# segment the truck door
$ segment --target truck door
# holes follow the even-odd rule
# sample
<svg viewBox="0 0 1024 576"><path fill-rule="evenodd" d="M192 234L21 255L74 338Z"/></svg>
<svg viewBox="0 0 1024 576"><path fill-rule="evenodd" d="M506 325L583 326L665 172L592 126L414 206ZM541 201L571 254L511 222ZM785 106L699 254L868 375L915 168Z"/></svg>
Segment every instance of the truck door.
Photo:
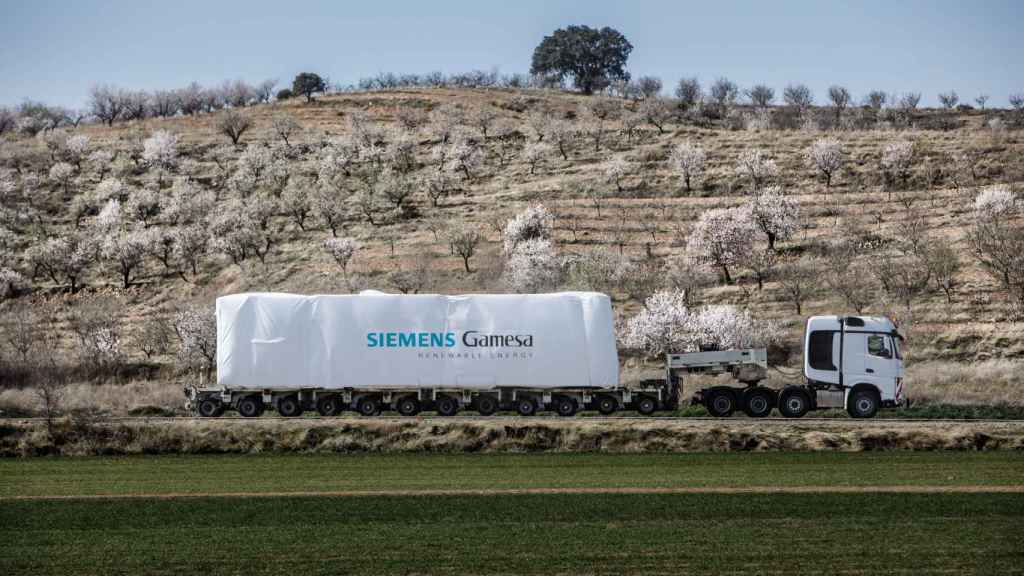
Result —
<svg viewBox="0 0 1024 576"><path fill-rule="evenodd" d="M898 363L891 336L881 334L868 334L865 340L866 344L863 355L864 370L863 381L873 384L880 390L883 400L894 399L897 373L895 366Z"/></svg>

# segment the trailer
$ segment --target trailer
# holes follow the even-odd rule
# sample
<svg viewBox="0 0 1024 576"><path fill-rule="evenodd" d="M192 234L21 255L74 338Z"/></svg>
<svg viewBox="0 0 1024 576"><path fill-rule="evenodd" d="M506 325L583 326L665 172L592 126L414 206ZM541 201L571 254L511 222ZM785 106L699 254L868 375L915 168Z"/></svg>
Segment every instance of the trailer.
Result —
<svg viewBox="0 0 1024 576"><path fill-rule="evenodd" d="M350 411L369 417L389 410L408 417L429 410L446 417L468 410L485 416L506 410L528 417L547 410L566 417L588 409L607 415L630 409L645 415L677 409L687 374L729 374L736 383L695 390L690 403L704 406L712 416L725 417L740 411L753 418L769 416L776 408L784 417L799 417L815 409L844 408L857 419L874 416L881 407L902 405L904 371L898 329L889 318L862 316L814 316L807 320L803 343L803 381L775 389L764 385L769 367L765 348L667 354L664 378L642 380L637 386L623 386L619 380L619 365L610 299L604 294L585 292L514 295L393 295L366 291L357 295L308 296L262 293L239 294L217 298L217 385L185 388L187 408L205 417L216 417L231 409L246 417L258 417L268 409L290 418L313 410L326 417Z"/></svg>
<svg viewBox="0 0 1024 576"><path fill-rule="evenodd" d="M527 417L548 410L562 416L572 416L580 410L596 410L606 415L626 409L648 414L678 407L678 391L670 381L652 381L635 388L621 386L611 303L607 295L586 292L516 295L400 295L366 292L355 295L310 296L262 293L238 294L217 298L217 385L186 388L187 406L208 418L233 410L246 417L257 417L269 409L289 418L314 410L326 417L350 410L367 417L391 410L407 417L429 410L448 417L466 409L486 416L505 409Z"/></svg>

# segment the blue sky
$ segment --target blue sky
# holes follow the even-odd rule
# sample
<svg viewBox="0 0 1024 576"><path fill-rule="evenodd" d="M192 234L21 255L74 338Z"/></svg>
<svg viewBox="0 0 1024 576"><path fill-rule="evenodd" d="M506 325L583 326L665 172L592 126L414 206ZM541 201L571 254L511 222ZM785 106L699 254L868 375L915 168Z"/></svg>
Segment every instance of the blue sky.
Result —
<svg viewBox="0 0 1024 576"><path fill-rule="evenodd" d="M710 1L691 2L647 1L397 1L352 2L193 0L143 1L0 0L0 104L15 104L27 98L68 106L83 105L89 86L97 82L144 89L180 87L194 80L210 86L235 77L255 82L278 77L284 86L299 71L316 71L344 84L383 71L401 72L456 71L497 68L506 73L528 71L532 50L551 30L571 24L608 25L622 31L635 47L628 66L633 73L659 75L669 87L683 76L697 75L705 85L723 75L743 86L765 82L780 91L789 82L806 82L821 102L829 84L847 85L857 99L873 88L890 92L921 91L925 105L935 104L937 92L954 89L967 101L982 92L992 94L990 105L1005 105L1010 92L1024 92L1024 60L1020 59L1024 2L1011 0L965 1Z"/></svg>

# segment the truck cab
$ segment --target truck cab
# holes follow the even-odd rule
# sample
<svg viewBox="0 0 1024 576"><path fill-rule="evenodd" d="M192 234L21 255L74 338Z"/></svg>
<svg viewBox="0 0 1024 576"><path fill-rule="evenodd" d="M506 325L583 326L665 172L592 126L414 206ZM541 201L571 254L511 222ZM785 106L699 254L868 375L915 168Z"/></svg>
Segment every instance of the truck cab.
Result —
<svg viewBox="0 0 1024 576"><path fill-rule="evenodd" d="M804 374L809 389L815 393L816 405L830 404L822 407L845 407L853 417L871 417L881 408L900 405L903 401L904 368L900 347L903 337L890 319L884 317L864 316L816 316L808 319L804 336Z"/></svg>

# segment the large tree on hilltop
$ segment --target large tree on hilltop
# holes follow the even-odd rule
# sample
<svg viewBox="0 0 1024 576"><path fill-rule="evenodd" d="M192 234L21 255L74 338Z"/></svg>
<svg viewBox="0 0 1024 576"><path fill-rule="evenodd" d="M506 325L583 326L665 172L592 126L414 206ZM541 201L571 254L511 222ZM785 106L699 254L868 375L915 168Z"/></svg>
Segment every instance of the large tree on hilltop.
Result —
<svg viewBox="0 0 1024 576"><path fill-rule="evenodd" d="M317 74L308 72L304 72L297 75L293 81L292 92L293 94L305 96L307 102L312 102L314 93L321 93L326 91L327 85L325 80Z"/></svg>
<svg viewBox="0 0 1024 576"><path fill-rule="evenodd" d="M533 54L531 69L532 74L555 76L561 79L571 75L576 87L586 94L590 94L607 86L614 80L629 80L629 73L624 69L633 47L621 33L607 26L599 30L585 26L570 26L564 29L558 29L539 44Z"/></svg>

